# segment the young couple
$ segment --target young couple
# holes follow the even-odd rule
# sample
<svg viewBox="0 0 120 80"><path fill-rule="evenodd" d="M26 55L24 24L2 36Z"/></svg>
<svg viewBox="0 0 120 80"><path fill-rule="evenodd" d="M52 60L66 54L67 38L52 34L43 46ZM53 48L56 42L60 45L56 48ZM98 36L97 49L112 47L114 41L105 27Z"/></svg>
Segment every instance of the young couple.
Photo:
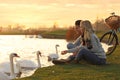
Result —
<svg viewBox="0 0 120 80"><path fill-rule="evenodd" d="M97 36L95 35L91 22L87 20L81 21L83 20L79 20L75 21L75 28L77 32L81 34L73 43L69 43L67 46L68 50L65 50L60 53L63 55L64 55L68 53L74 53L71 55L66 59L65 60L66 63L74 62L75 63L80 63L78 62L82 60L82 59L86 61L91 64L99 65L103 65L106 64L106 55L104 49L103 49L101 44ZM54 64L54 61L53 62Z"/></svg>

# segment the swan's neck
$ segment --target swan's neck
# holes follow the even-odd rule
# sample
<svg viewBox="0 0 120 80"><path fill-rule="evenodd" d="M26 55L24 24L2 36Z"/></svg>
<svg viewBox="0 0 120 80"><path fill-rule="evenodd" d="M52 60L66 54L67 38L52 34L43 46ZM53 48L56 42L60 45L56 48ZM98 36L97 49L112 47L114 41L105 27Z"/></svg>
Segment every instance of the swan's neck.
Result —
<svg viewBox="0 0 120 80"><path fill-rule="evenodd" d="M56 53L58 56L58 49L56 45L55 49L56 47Z"/></svg>
<svg viewBox="0 0 120 80"><path fill-rule="evenodd" d="M41 67L41 64L39 54L37 52L37 57L38 67Z"/></svg>
<svg viewBox="0 0 120 80"><path fill-rule="evenodd" d="M13 61L13 57L11 56L10 56L10 66L11 70L10 75L11 79L15 78L14 67Z"/></svg>

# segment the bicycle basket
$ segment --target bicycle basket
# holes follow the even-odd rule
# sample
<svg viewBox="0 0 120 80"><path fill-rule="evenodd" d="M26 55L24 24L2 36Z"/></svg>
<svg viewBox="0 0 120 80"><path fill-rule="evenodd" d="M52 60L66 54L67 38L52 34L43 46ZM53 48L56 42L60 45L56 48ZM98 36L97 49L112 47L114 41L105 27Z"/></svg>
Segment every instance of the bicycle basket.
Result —
<svg viewBox="0 0 120 80"><path fill-rule="evenodd" d="M117 30L120 26L120 16L114 15L115 16L111 16L105 19L105 21L107 25L109 28Z"/></svg>

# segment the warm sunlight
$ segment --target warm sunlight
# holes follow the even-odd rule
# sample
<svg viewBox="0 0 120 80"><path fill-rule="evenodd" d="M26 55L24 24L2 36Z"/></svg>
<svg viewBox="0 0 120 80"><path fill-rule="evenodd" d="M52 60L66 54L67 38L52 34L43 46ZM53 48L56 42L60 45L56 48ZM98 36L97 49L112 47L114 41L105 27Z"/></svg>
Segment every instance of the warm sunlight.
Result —
<svg viewBox="0 0 120 80"><path fill-rule="evenodd" d="M0 0L0 13L1 11L0 18L1 16L0 23L1 21L0 25L2 26L6 24L6 25L15 24L21 24L29 26L38 25L46 25L48 27L52 26L54 23L54 22L58 21L57 22L60 26L69 25L74 25L74 21L77 19L84 19L82 20L88 19L93 22L97 19L103 19L109 16L111 12L114 12L119 15L120 13L119 9L120 5L120 1L118 0L108 0L104 1L98 0L89 0L91 1L86 0L82 1L83 0L69 0L71 1L65 0L64 1L58 0L57 1L51 0L41 0L43 1L35 0L26 1L22 0L4 0L6 1Z"/></svg>

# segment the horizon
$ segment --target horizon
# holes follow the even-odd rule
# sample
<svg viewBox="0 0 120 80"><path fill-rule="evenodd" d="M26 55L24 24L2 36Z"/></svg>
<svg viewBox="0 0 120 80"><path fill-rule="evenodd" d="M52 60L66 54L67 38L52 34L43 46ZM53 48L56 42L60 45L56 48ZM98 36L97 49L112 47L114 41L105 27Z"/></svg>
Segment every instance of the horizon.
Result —
<svg viewBox="0 0 120 80"><path fill-rule="evenodd" d="M0 23L1 21L0 26L14 25L17 24L24 25L28 27L45 26L50 27L54 25L55 24L61 26L59 27L74 25L74 21L78 19L86 20L90 20L92 23L98 19L104 19L109 16L110 16L110 13L115 12L117 16L118 15L120 14L119 8L120 6L120 1L118 0L114 1L116 0L89 0L91 1L85 0L69 0L71 1L65 0L64 1L58 0L57 1L51 0L32 0L26 1L22 0L18 1L20 0L0 0L0 13L1 11L0 18L1 16Z"/></svg>

